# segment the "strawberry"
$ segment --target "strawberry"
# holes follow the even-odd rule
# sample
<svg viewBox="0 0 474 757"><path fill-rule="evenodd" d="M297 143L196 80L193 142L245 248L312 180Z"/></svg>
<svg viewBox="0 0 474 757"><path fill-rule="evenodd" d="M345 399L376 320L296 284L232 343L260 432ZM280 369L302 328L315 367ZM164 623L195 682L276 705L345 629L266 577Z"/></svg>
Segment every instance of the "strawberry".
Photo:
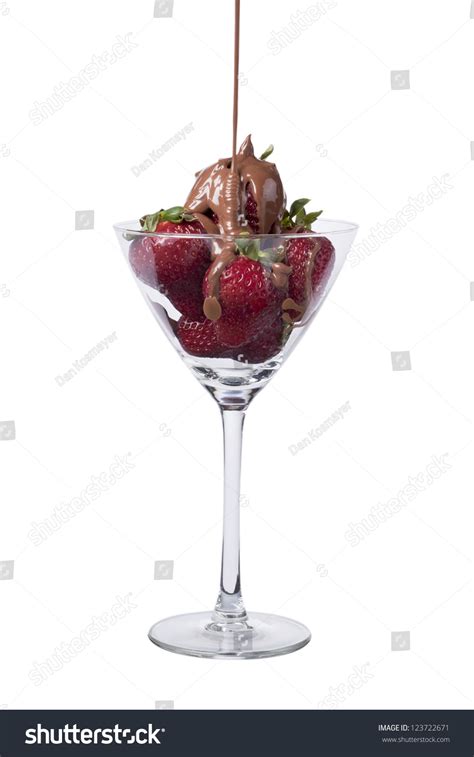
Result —
<svg viewBox="0 0 474 757"><path fill-rule="evenodd" d="M189 354L201 357L217 357L221 354L222 349L218 343L215 331L215 324L207 319L195 321L182 316L178 322L177 327L177 336L183 349Z"/></svg>
<svg viewBox="0 0 474 757"><path fill-rule="evenodd" d="M257 335L252 341L235 350L235 359L241 362L246 362L256 364L264 362L268 360L279 352L282 346L282 341L284 325L280 314L275 321L268 327Z"/></svg>
<svg viewBox="0 0 474 757"><path fill-rule="evenodd" d="M247 254L239 253L220 275L218 297L222 312L220 317L215 322L217 338L222 345L236 347L247 343L264 331L274 322L281 311L281 306L286 294L286 286L283 290L276 288L272 281L270 268L259 261L255 245L247 245ZM209 288L209 278L206 274L203 285L204 297L211 295ZM258 258L253 260L248 254Z"/></svg>
<svg viewBox="0 0 474 757"><path fill-rule="evenodd" d="M154 288L158 288L157 275L155 260L155 240L150 237L142 237L136 236L130 244L129 253L129 261L133 271L140 280Z"/></svg>
<svg viewBox="0 0 474 757"><path fill-rule="evenodd" d="M331 241L327 237L316 236L312 238L305 236L300 239L296 238L289 240L286 246L286 255L288 264L292 269L288 286L288 296L304 309L309 306L308 297L313 302L324 287L328 280L333 268L335 259L335 249ZM311 223L318 218L321 212L307 214L303 208L310 200L302 199L294 202L289 210L285 213L282 224L284 230L289 230L293 234L302 233L306 234L311 233ZM300 319L303 313L289 309L289 315L295 320ZM308 292L308 276L310 276L310 291Z"/></svg>
<svg viewBox="0 0 474 757"><path fill-rule="evenodd" d="M170 287L167 293L168 298L178 312L190 319L196 320L200 320L204 317L203 312L203 307L202 284L199 288L191 282L190 286L185 284L177 286Z"/></svg>
<svg viewBox="0 0 474 757"><path fill-rule="evenodd" d="M334 247L330 240L325 237L317 237L313 240L307 237L300 239L293 239L288 242L287 249L287 257L288 263L292 268L292 273L289 279L288 296L303 307L307 296L306 287L308 265L312 265L311 276L311 300L314 300L324 287L327 282L334 265L335 253ZM309 262L314 254L314 263ZM320 247L314 252L316 246Z"/></svg>
<svg viewBox="0 0 474 757"><path fill-rule="evenodd" d="M166 295L182 314L191 318L202 318L202 283L204 275L210 263L210 248L207 240L197 238L183 239L181 235L196 235L205 233L205 227L182 207L176 207L143 217L140 221L143 231L157 233L157 237L144 236L135 238L130 245L129 258L131 266L137 277ZM179 234L179 238L173 239L173 234ZM168 239L160 235L170 235Z"/></svg>
<svg viewBox="0 0 474 757"><path fill-rule="evenodd" d="M247 221L249 227L253 233L258 234L259 232L259 225L257 205L254 197L249 187L247 185L246 196L245 213L245 217Z"/></svg>
<svg viewBox="0 0 474 757"><path fill-rule="evenodd" d="M219 219L216 213L211 209L209 213L209 216L213 222L216 226L219 226Z"/></svg>

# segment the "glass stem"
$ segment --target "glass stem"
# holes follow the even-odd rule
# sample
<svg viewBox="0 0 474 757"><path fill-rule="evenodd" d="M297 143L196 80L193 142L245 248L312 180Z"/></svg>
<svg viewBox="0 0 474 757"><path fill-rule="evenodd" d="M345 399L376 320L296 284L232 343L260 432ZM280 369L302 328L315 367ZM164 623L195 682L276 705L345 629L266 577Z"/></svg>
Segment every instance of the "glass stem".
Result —
<svg viewBox="0 0 474 757"><path fill-rule="evenodd" d="M243 425L245 417L245 409L226 409L221 406L224 440L224 503L222 557L220 589L213 617L213 626L215 630L232 630L240 628L246 624L247 617L241 594L240 575L240 484L242 439Z"/></svg>

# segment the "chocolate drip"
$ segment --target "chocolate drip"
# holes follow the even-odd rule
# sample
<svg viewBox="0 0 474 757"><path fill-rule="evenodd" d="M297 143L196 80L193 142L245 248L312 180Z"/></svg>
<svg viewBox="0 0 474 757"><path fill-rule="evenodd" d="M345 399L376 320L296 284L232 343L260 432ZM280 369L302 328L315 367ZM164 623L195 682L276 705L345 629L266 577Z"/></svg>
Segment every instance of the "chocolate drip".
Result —
<svg viewBox="0 0 474 757"><path fill-rule="evenodd" d="M294 310L300 313L304 313L305 308L297 303L293 298L288 297L283 301L282 305L282 309L283 311L290 310Z"/></svg>
<svg viewBox="0 0 474 757"><path fill-rule="evenodd" d="M272 264L272 270L271 279L275 287L281 289L286 289L288 282L288 278L292 271L291 267L282 262L277 262Z"/></svg>
<svg viewBox="0 0 474 757"><path fill-rule="evenodd" d="M219 290L219 283L220 277L226 268L236 257L233 243L227 243L220 254L216 257L209 270L207 281L208 291L209 293L204 302L203 310L206 317L212 321L216 321L221 317L222 311L218 298Z"/></svg>
<svg viewBox="0 0 474 757"><path fill-rule="evenodd" d="M194 215L195 219L201 223L207 234L215 235L213 234L219 234L219 229L217 225L213 222L211 218L206 215L196 212L192 215Z"/></svg>

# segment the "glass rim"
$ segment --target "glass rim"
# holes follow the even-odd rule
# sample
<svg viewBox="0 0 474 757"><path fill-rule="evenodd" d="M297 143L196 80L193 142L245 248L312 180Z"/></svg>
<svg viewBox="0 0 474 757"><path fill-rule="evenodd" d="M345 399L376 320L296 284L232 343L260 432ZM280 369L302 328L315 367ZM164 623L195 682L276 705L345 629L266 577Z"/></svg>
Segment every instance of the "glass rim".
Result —
<svg viewBox="0 0 474 757"><path fill-rule="evenodd" d="M120 233L132 234L137 237L148 237L169 239L171 235L173 239L177 238L209 240L215 241L230 240L242 240L242 238L246 238L258 240L273 238L295 238L300 239L309 238L314 239L314 237L339 234L356 231L360 226L353 222L330 218L318 220L318 224L325 225L332 225L335 227L324 230L316 229L312 231L297 233L293 233L284 231L275 233L259 234L250 233L244 237L242 235L222 234L211 234L207 233L201 234L166 233L146 232L139 228L139 221L133 220L122 222L114 223L113 228Z"/></svg>

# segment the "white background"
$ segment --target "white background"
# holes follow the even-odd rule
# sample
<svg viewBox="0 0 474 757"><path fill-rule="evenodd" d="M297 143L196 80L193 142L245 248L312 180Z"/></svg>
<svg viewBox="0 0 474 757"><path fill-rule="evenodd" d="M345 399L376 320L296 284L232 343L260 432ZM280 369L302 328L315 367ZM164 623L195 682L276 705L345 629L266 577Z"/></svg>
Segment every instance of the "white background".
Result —
<svg viewBox="0 0 474 757"><path fill-rule="evenodd" d="M305 622L314 632L310 646L288 657L242 663L200 660L167 654L147 641L148 626L167 615L213 607L218 585L221 500L221 441L217 406L181 364L153 321L120 256L111 223L184 202L195 171L230 152L232 2L175 0L173 18L153 18L153 0L11 1L0 3L2 240L0 281L1 355L0 421L15 420L17 438L0 440L1 480L0 561L14 561L14 579L3 562L1 587L0 705L14 708L154 708L157 701L176 708L312 708L332 706L326 698L337 689L339 708L468 708L472 702L472 609L473 301L472 171L474 26L469 0L338 1L278 54L268 47L272 34L289 26L292 14L309 6L295 1L243 2L240 137L252 132L257 151L271 143L290 199L308 195L327 216L360 222L359 243L447 173L450 188L375 250L348 262L316 323L281 372L251 406L246 425L242 519L244 597L250 609L280 612ZM135 468L38 547L28 538L33 524L50 518L56 507L79 496L94 476L107 471L116 456L130 454ZM450 468L353 548L345 536L350 523L362 522L376 504L390 501L437 456L446 455ZM135 608L38 686L28 677L35 663L43 663L129 592ZM29 111L114 45L117 35L128 35L136 46L37 126ZM55 379L113 331L118 339L63 387ZM348 400L351 412L295 456L289 449ZM137 178L131 169L190 122L192 132ZM75 211L95 210L95 229L75 231ZM410 70L410 89L392 91L390 70ZM153 580L156 560L174 560L173 580ZM410 351L411 370L392 370L391 352ZM352 690L346 687L356 669L366 671Z"/></svg>

